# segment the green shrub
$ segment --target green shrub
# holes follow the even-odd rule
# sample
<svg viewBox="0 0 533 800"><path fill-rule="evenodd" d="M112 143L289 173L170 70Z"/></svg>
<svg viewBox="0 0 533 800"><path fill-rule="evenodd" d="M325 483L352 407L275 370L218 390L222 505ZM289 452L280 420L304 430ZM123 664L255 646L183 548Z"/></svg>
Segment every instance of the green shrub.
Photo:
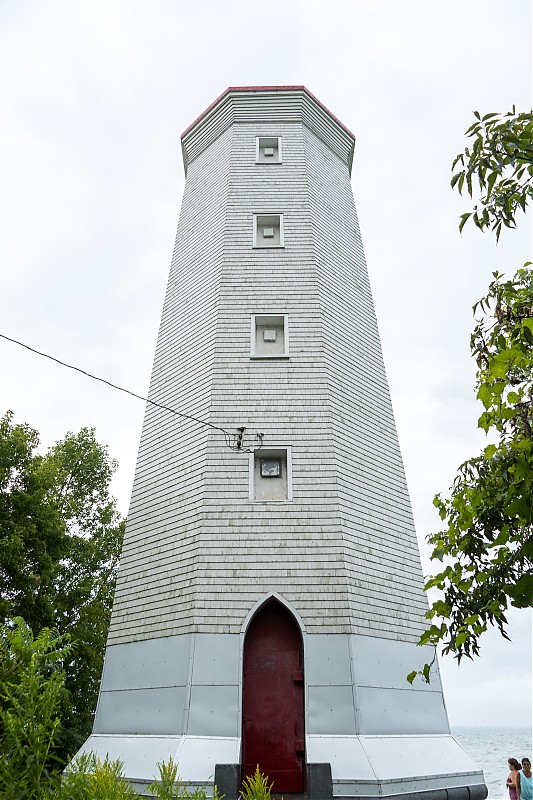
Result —
<svg viewBox="0 0 533 800"><path fill-rule="evenodd" d="M15 618L11 626L0 626L0 800L143 800L123 776L123 762L106 758L103 762L93 753L83 754L71 762L61 779L60 770L54 751L57 734L60 728L59 711L61 702L65 697L65 675L62 664L73 649L67 637L45 628L35 639L30 628L22 618ZM179 778L177 764L171 759L158 763L159 778L147 788L159 800L208 800L205 789L190 790ZM215 786L213 800L222 800Z"/></svg>
<svg viewBox="0 0 533 800"><path fill-rule="evenodd" d="M102 762L94 753L80 755L72 761L64 775L61 786L53 796L53 800L144 800L131 786L123 776L123 764L120 760L112 761L107 758ZM162 761L157 764L159 777L146 788L157 800L207 800L206 789L197 789L191 792L179 776L177 763L170 757L168 761ZM223 800L215 787L213 800Z"/></svg>
<svg viewBox="0 0 533 800"><path fill-rule="evenodd" d="M72 761L64 775L60 788L54 796L54 800L140 800L139 796L123 776L123 763L119 760L110 760L107 756L103 763L94 753L82 755Z"/></svg>
<svg viewBox="0 0 533 800"><path fill-rule="evenodd" d="M167 762L163 761L158 763L159 778L154 781L147 789L159 800L207 800L207 795L205 789L197 789L190 791L187 784L182 781L178 773L178 765L171 756ZM219 795L216 786L214 786L213 800L223 800L223 795Z"/></svg>
<svg viewBox="0 0 533 800"><path fill-rule="evenodd" d="M13 627L2 626L0 630L0 757L0 796L5 800L45 800L51 797L59 781L58 769L54 769L54 744L60 725L58 712L61 700L64 695L65 674L63 668L63 661L72 649L67 637L45 628L34 638L31 630L21 617L13 619Z"/></svg>
<svg viewBox="0 0 533 800"><path fill-rule="evenodd" d="M254 773L254 774L245 778L243 782L243 788L240 794L243 800L270 800L273 783L269 785L267 776L260 772L258 764Z"/></svg>
<svg viewBox="0 0 533 800"><path fill-rule="evenodd" d="M147 788L153 795L160 800L174 800L177 798L186 798L188 795L186 786L183 785L178 774L178 766L171 756L167 762L163 761L158 763L159 779L157 779Z"/></svg>
<svg viewBox="0 0 533 800"><path fill-rule="evenodd" d="M93 753L86 753L72 760L62 778L61 785L54 796L54 800L85 800L89 797L90 787L91 775L97 767L97 759Z"/></svg>

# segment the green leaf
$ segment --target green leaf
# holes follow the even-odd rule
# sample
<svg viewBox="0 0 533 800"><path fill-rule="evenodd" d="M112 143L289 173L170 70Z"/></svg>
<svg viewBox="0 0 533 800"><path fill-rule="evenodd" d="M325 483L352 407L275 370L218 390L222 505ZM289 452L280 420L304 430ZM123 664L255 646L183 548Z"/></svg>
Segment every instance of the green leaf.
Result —
<svg viewBox="0 0 533 800"><path fill-rule="evenodd" d="M504 507L504 511L507 516L514 517L518 517L524 519L528 519L531 512L531 501L527 498L519 497L514 499ZM501 535L501 541L499 536L495 543L504 544L508 541L509 536L508 532L503 532Z"/></svg>
<svg viewBox="0 0 533 800"><path fill-rule="evenodd" d="M508 586L508 592L512 600L511 604L516 607L521 608L533 607L533 574L525 574L520 577L515 586Z"/></svg>
<svg viewBox="0 0 533 800"><path fill-rule="evenodd" d="M484 383L479 386L477 393L477 397L483 404L486 409L489 408L493 400L493 392L491 387L485 383Z"/></svg>
<svg viewBox="0 0 533 800"><path fill-rule="evenodd" d="M452 171L453 171L456 165L460 162L462 163L463 161L463 153L459 153L455 158L452 164Z"/></svg>
<svg viewBox="0 0 533 800"><path fill-rule="evenodd" d="M459 228L459 232L462 232L463 228L467 221L472 215L472 213L470 212L466 212L461 215L460 220Z"/></svg>
<svg viewBox="0 0 533 800"><path fill-rule="evenodd" d="M494 184L498 177L498 173L494 171L495 172L491 172L487 181L487 189L486 196L487 200L490 199L490 198Z"/></svg>
<svg viewBox="0 0 533 800"><path fill-rule="evenodd" d="M451 188L454 188L458 181L460 180L461 176L462 173L456 173L452 178L450 182Z"/></svg>
<svg viewBox="0 0 533 800"><path fill-rule="evenodd" d="M529 344L533 344L533 318L522 319L522 327L525 337Z"/></svg>

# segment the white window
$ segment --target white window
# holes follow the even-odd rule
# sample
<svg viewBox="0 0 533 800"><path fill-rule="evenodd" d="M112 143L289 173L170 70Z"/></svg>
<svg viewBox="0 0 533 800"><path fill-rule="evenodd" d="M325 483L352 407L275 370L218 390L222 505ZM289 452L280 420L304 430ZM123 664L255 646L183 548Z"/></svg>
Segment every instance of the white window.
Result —
<svg viewBox="0 0 533 800"><path fill-rule="evenodd" d="M267 164L278 163L282 163L281 137L256 137L256 163Z"/></svg>
<svg viewBox="0 0 533 800"><path fill-rule="evenodd" d="M284 314L268 313L270 314L256 314L251 316L251 358L263 359L274 358L288 358L289 354L288 319L288 315Z"/></svg>
<svg viewBox="0 0 533 800"><path fill-rule="evenodd" d="M264 501L271 502L288 501L292 500L292 468L291 447L285 447L277 447L261 448L250 453L250 500L258 502Z"/></svg>
<svg viewBox="0 0 533 800"><path fill-rule="evenodd" d="M253 214L253 248L263 248L284 247L283 214Z"/></svg>

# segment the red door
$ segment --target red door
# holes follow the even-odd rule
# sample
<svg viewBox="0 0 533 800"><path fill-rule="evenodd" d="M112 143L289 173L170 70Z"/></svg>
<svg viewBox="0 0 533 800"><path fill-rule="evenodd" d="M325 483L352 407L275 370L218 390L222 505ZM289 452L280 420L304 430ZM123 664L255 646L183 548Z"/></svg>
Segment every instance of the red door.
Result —
<svg viewBox="0 0 533 800"><path fill-rule="evenodd" d="M254 617L247 631L244 646L243 701L243 759L244 777L253 774L257 764L272 784L274 792L303 792L305 755L304 720L303 647L299 626L293 616L278 601L269 601Z"/></svg>

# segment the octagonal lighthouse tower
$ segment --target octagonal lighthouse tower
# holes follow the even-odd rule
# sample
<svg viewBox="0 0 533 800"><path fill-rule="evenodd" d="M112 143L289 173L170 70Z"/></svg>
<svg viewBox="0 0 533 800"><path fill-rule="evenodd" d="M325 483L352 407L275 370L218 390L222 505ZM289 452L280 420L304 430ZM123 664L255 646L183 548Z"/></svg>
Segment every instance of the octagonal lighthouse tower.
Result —
<svg viewBox="0 0 533 800"><path fill-rule="evenodd" d="M182 135L186 183L146 409L93 735L84 747L125 761L125 775L140 786L154 779L157 761L173 756L184 780L212 791L214 781L229 800L237 796L241 778L260 768L280 794L305 793L311 798L347 797L485 798L482 773L451 737L438 673L429 685L407 683L406 674L432 658L432 649L417 647L427 606L410 502L397 438L350 181L354 136L303 86L228 88Z"/></svg>

